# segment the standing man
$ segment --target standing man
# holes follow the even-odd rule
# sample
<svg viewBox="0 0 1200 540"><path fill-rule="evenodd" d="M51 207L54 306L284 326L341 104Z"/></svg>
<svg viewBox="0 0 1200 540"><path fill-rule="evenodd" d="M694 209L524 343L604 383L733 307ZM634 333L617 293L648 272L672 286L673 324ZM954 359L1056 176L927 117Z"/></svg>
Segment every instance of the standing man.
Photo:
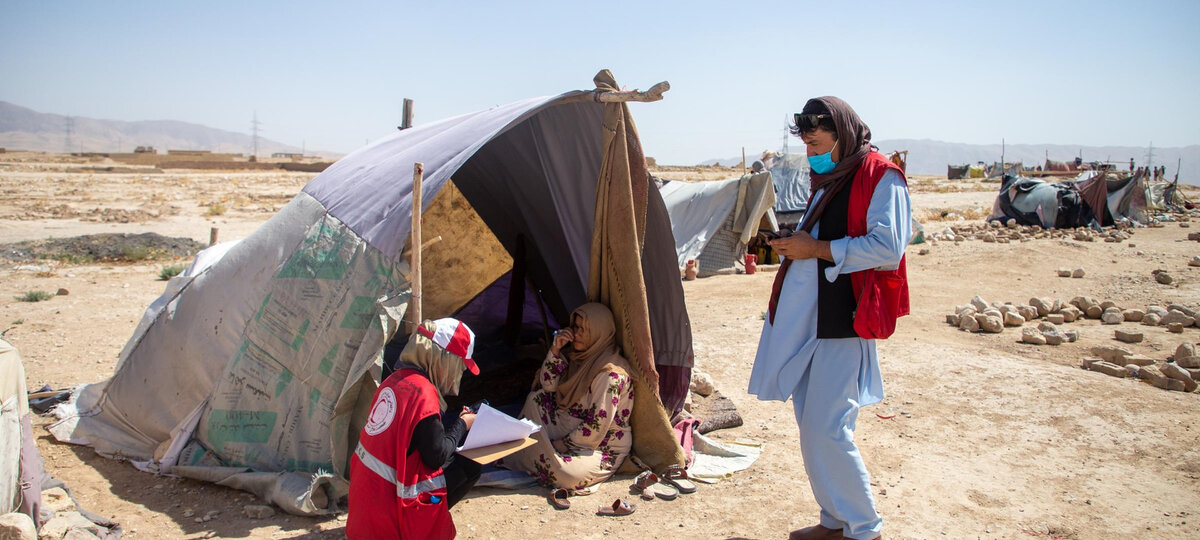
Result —
<svg viewBox="0 0 1200 540"><path fill-rule="evenodd" d="M875 341L892 335L898 317L909 313L904 251L911 237L911 205L903 172L871 146L871 131L848 104L836 97L812 98L795 117L791 132L805 141L811 172L811 202L797 232L769 243L785 260L778 270L748 389L761 400L793 400L803 459L813 493L821 509L818 524L791 532L791 540L836 538L881 539L882 520L876 511L867 470L853 439L858 408L881 401L883 392Z"/></svg>

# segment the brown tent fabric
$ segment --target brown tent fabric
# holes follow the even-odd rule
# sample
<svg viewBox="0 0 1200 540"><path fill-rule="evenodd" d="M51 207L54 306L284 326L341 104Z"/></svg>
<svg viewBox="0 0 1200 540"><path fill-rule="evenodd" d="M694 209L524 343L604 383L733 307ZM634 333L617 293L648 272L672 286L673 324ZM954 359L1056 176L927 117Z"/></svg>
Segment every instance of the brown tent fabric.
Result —
<svg viewBox="0 0 1200 540"><path fill-rule="evenodd" d="M603 160L597 185L595 218L590 259L588 300L608 305L613 313L617 329L617 342L638 374L635 378L635 401L631 419L634 436L633 453L645 465L658 472L670 465L685 465L684 452L675 438L658 392L659 382L655 366L647 297L641 262L646 230L649 178L644 156L627 103L610 103L605 106ZM609 70L601 70L594 79L597 93L619 91L619 86Z"/></svg>

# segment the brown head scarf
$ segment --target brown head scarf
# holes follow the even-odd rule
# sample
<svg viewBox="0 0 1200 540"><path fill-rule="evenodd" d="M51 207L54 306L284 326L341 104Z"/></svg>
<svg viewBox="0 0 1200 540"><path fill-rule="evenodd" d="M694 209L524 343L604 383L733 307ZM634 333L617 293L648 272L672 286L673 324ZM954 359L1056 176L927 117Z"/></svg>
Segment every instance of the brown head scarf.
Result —
<svg viewBox="0 0 1200 540"><path fill-rule="evenodd" d="M841 151L841 156L834 169L827 174L811 173L810 195L823 188L826 192L817 203L806 212L801 229L809 233L833 196L852 181L861 162L871 151L871 133L869 128L846 102L834 96L825 96L811 99L807 102L802 112L808 114L820 111L822 104L831 116L837 131L837 144Z"/></svg>
<svg viewBox="0 0 1200 540"><path fill-rule="evenodd" d="M397 370L407 367L415 368L423 372L437 390L440 407L444 413L447 405L444 396L449 395L453 396L458 394L462 375L466 367L462 358L445 350L420 333L414 332L400 355L399 362L406 365L396 365ZM437 326L432 320L425 320L421 325L432 332L437 331Z"/></svg>
<svg viewBox="0 0 1200 540"><path fill-rule="evenodd" d="M571 347L566 353L569 362L565 379L557 386L556 397L560 406L582 403L596 377L607 372L625 376L629 375L629 364L621 355L615 343L615 327L613 315L609 308L599 303L589 303L581 306L572 313L571 320L581 329L574 339L587 346L580 352Z"/></svg>

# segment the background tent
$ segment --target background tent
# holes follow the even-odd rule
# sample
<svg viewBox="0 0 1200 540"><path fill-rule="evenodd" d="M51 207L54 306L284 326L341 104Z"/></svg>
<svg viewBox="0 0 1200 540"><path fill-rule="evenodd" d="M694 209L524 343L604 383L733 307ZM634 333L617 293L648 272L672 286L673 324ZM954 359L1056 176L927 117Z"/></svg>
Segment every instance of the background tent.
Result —
<svg viewBox="0 0 1200 540"><path fill-rule="evenodd" d="M688 260L697 260L699 275L703 276L733 268L735 264L742 263L747 244L757 234L764 219L772 231L778 230L772 208L776 203L775 191L770 171L756 174L748 174L736 179L707 182L670 182L659 189L670 216L676 246L677 262L681 269Z"/></svg>
<svg viewBox="0 0 1200 540"><path fill-rule="evenodd" d="M795 225L803 214L807 207L810 185L808 158L804 153L786 153L763 160L772 176L776 191L776 203L773 209L779 223Z"/></svg>
<svg viewBox="0 0 1200 540"><path fill-rule="evenodd" d="M1127 172L1110 170L1096 173L1074 183L1083 199L1091 208L1101 226L1109 226L1121 220L1144 224L1148 222L1147 203L1148 173L1143 169L1131 175Z"/></svg>
<svg viewBox="0 0 1200 540"><path fill-rule="evenodd" d="M1019 225L1037 225L1047 228L1070 228L1086 226L1093 221L1094 215L1091 208L1083 199L1074 182L1050 183L1041 180L1010 175L1005 175L988 221L1007 221L1014 218Z"/></svg>
<svg viewBox="0 0 1200 540"><path fill-rule="evenodd" d="M947 179L953 180L958 179L964 179L968 178L969 171L971 166L969 165L947 165Z"/></svg>
<svg viewBox="0 0 1200 540"><path fill-rule="evenodd" d="M530 99L394 133L344 158L313 179L288 205L250 236L233 245L211 247L148 308L110 379L82 387L58 413L62 419L50 429L59 440L91 445L102 455L131 459L139 468L205 480L252 491L292 513L332 512L344 492L349 450L354 447L378 380L385 343L399 330L411 295L405 247L411 231L413 162L424 162L424 238L443 237L424 252L424 318L471 313L483 343L475 356L485 377L504 382L513 358L529 360L529 351L546 345L522 340L566 323L570 310L592 298L609 303L624 331L618 338L648 391L638 390L634 414L635 452L652 466L683 460L657 393L672 411L683 405L692 363L692 343L666 209L656 189L651 189L626 104L600 102L618 87L606 70L596 77L597 90ZM495 286L507 286L509 294L486 294ZM538 311L524 310L531 296Z"/></svg>

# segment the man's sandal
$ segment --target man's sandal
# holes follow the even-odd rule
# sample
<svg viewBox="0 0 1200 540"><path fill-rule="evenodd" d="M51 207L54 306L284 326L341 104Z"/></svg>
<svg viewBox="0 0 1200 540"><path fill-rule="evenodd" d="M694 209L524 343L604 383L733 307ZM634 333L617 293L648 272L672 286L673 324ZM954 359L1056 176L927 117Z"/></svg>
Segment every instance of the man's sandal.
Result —
<svg viewBox="0 0 1200 540"><path fill-rule="evenodd" d="M549 501L556 509L563 510L570 508L571 504L568 498L570 493L566 489L560 488L556 488L551 490L548 497Z"/></svg>
<svg viewBox="0 0 1200 540"><path fill-rule="evenodd" d="M673 500L678 496L679 490L672 485L660 481L659 477L651 471L642 471L635 479L633 490L641 495L644 500L652 500L656 497L666 500Z"/></svg>
<svg viewBox="0 0 1200 540"><path fill-rule="evenodd" d="M687 472L684 468L677 465L670 465L664 472L661 480L672 485L681 493L686 494L694 493L697 489L696 485L691 479Z"/></svg>
<svg viewBox="0 0 1200 540"><path fill-rule="evenodd" d="M632 514L636 510L636 506L625 502L618 498L609 506L602 506L597 511L597 515L604 516L622 516Z"/></svg>

